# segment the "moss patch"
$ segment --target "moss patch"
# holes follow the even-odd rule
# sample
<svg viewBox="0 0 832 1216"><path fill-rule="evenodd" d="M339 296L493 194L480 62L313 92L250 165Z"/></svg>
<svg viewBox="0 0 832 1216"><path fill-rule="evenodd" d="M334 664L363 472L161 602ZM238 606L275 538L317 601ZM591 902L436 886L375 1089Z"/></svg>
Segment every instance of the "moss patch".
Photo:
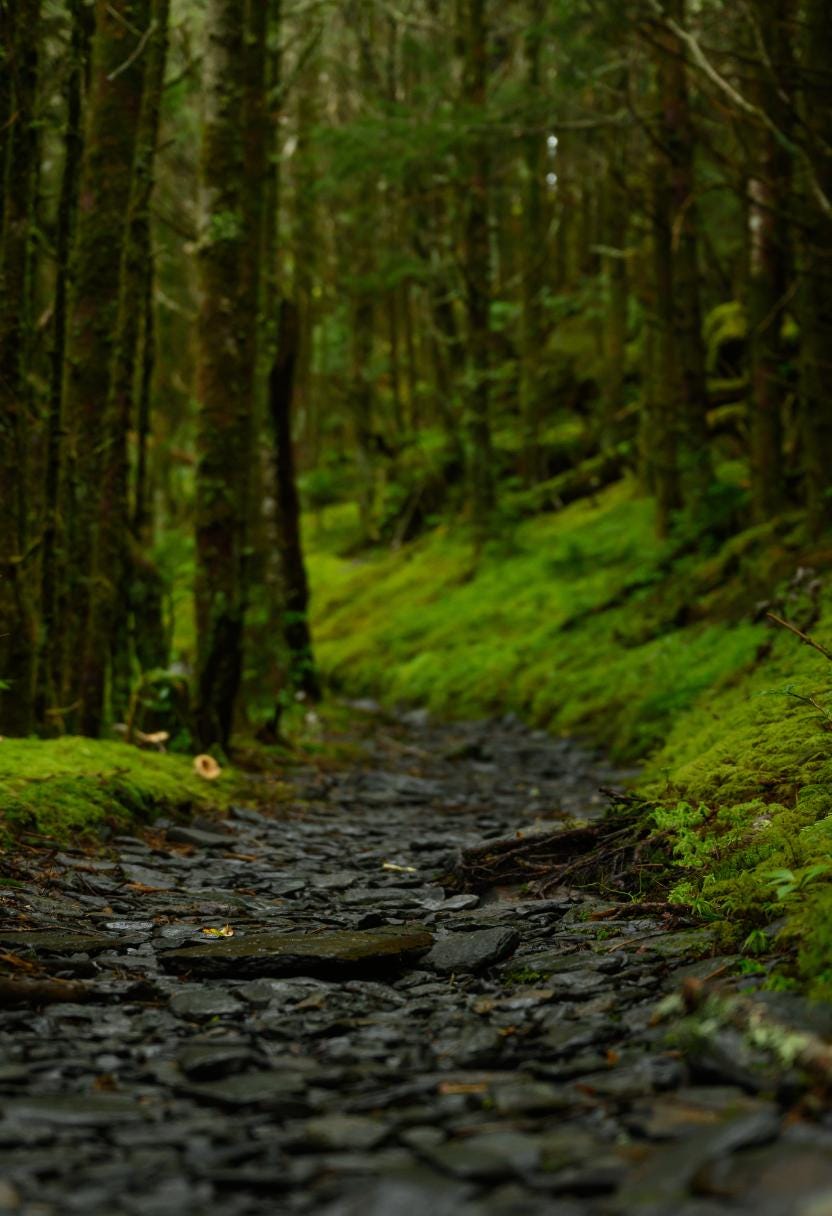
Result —
<svg viewBox="0 0 832 1216"><path fill-rule="evenodd" d="M219 808L225 805L233 776L227 771L211 784L194 774L190 758L143 751L123 743L67 737L51 741L5 739L0 742L0 843L24 831L62 841L93 836L106 823L123 826L135 821L148 822L157 814Z"/></svg>
<svg viewBox="0 0 832 1216"><path fill-rule="evenodd" d="M668 865L675 874L674 899L722 926L722 933L752 956L771 951L775 934L766 926L786 920L778 941L793 979L832 996L832 755L832 668L820 655L766 621L759 604L766 600L832 648L832 591L794 574L802 564L825 569L830 554L806 552L797 522L785 520L743 533L708 551L694 537L659 543L653 535L653 507L624 482L558 513L519 523L475 564L464 536L441 529L400 551L339 557L348 521L342 510L310 530L313 612L318 658L330 682L353 695L371 695L388 704L416 702L445 717L473 717L513 710L538 727L592 737L621 761L644 760L640 789L656 804L655 821L669 843Z"/></svg>

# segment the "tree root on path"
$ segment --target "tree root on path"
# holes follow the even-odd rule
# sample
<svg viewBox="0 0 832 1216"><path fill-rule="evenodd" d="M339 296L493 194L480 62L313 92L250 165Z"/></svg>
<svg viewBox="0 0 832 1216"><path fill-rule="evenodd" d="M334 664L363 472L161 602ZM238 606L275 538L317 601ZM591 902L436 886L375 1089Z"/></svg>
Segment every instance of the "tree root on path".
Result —
<svg viewBox="0 0 832 1216"><path fill-rule="evenodd" d="M515 883L527 883L531 894L543 899L564 886L593 886L613 895L637 889L642 893L648 888L656 889L658 876L666 869L665 860L656 851L662 836L654 830L650 805L633 796L615 794L613 804L603 821L546 833L537 833L487 842L463 851L450 877L455 888L466 891L481 891L490 887Z"/></svg>
<svg viewBox="0 0 832 1216"><path fill-rule="evenodd" d="M61 1003L83 1003L91 998L93 989L81 982L47 978L23 978L17 979L6 976L0 976L0 1008Z"/></svg>

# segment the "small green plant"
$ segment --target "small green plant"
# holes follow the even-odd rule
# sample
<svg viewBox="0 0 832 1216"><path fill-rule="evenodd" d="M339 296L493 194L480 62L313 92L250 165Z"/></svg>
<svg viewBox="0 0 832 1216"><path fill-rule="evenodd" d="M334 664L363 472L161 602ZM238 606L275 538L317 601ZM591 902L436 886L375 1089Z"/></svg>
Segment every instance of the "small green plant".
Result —
<svg viewBox="0 0 832 1216"><path fill-rule="evenodd" d="M817 863L796 874L790 869L776 869L768 872L765 876L767 883L773 890L778 901L785 902L797 893L804 891L813 884L829 876L832 872L832 863Z"/></svg>

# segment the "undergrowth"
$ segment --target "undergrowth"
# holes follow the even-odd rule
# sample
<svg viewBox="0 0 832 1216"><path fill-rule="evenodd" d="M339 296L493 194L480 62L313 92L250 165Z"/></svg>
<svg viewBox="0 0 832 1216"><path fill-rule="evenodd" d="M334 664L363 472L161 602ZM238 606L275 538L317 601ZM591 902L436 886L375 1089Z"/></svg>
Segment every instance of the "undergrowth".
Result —
<svg viewBox="0 0 832 1216"><path fill-rule="evenodd" d="M511 711L555 733L577 733L603 745L619 763L644 762L638 790L655 804L655 826L670 843L674 901L721 925L726 944L750 956L781 949L786 974L818 994L832 996L832 667L816 652L765 619L767 606L832 644L832 591L800 566L828 566L829 553L808 551L798 521L783 520L710 545L680 530L666 543L655 540L652 506L624 482L555 514L518 522L504 531L476 564L466 537L440 528L398 551L356 552L348 508L332 507L307 528L317 655L330 684L353 696L373 696L386 705L416 703L444 717L467 718Z"/></svg>

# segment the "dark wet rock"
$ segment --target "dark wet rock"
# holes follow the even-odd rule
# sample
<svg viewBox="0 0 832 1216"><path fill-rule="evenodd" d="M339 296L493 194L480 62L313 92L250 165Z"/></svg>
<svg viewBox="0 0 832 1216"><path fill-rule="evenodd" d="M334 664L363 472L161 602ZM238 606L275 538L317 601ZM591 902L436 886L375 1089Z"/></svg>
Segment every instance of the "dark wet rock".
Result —
<svg viewBox="0 0 832 1216"><path fill-rule="evenodd" d="M495 928L467 933L454 933L437 940L423 962L441 974L454 974L475 973L501 961L515 950L520 940L519 934L513 928Z"/></svg>
<svg viewBox="0 0 832 1216"><path fill-rule="evenodd" d="M8 1101L0 1099L0 1110L6 1120L15 1121L31 1120L39 1123L81 1127L106 1127L113 1123L141 1121L148 1117L148 1109L132 1098L116 1095L85 1096L81 1094L19 1098Z"/></svg>
<svg viewBox="0 0 832 1216"><path fill-rule="evenodd" d="M381 931L339 931L315 934L256 934L245 937L235 937L166 953L163 964L168 970L187 971L196 975L234 977L300 975L341 978L357 975L379 973L404 966L425 954L432 946L433 936L421 928L400 928L392 926Z"/></svg>
<svg viewBox="0 0 832 1216"><path fill-rule="evenodd" d="M119 949L123 944L123 939L95 934L42 930L0 930L0 944L16 952L31 952L38 956L47 957L80 954L92 955L111 949Z"/></svg>
<svg viewBox="0 0 832 1216"><path fill-rule="evenodd" d="M426 1155L434 1165L456 1177L481 1182L499 1181L510 1177L527 1175L538 1166L541 1156L541 1143L540 1138L509 1131L474 1136L457 1140L427 1151Z"/></svg>
<svg viewBox="0 0 832 1216"><path fill-rule="evenodd" d="M377 1181L337 1199L322 1211L322 1216L460 1216L465 1201L474 1192L471 1187L440 1176L422 1167L413 1168L394 1172L393 1176Z"/></svg>
<svg viewBox="0 0 832 1216"><path fill-rule="evenodd" d="M192 845L201 848L213 849L218 848L228 848L232 839L228 834L199 828L195 826L175 825L167 829L166 834L168 840L175 843Z"/></svg>
<svg viewBox="0 0 832 1216"><path fill-rule="evenodd" d="M199 1020L239 1013L245 1008L238 999L229 992L219 988L193 987L177 993L171 998L170 1009L178 1016Z"/></svg>
<svg viewBox="0 0 832 1216"><path fill-rule="evenodd" d="M190 1080L200 1081L215 1080L243 1071L247 1066L254 1062L254 1053L248 1044L229 1042L191 1044L177 1054L177 1062L183 1074Z"/></svg>
<svg viewBox="0 0 832 1216"><path fill-rule="evenodd" d="M279 1117L309 1114L309 1104L305 1097L307 1088L306 1081L302 1074L283 1071L263 1071L235 1074L214 1083L190 1085L185 1092L201 1100L221 1106L236 1108L252 1106L267 1110Z"/></svg>
<svg viewBox="0 0 832 1216"><path fill-rule="evenodd" d="M365 1117L333 1113L309 1120L304 1127L304 1142L310 1146L320 1150L365 1150L374 1148L388 1138L390 1133L390 1125Z"/></svg>

